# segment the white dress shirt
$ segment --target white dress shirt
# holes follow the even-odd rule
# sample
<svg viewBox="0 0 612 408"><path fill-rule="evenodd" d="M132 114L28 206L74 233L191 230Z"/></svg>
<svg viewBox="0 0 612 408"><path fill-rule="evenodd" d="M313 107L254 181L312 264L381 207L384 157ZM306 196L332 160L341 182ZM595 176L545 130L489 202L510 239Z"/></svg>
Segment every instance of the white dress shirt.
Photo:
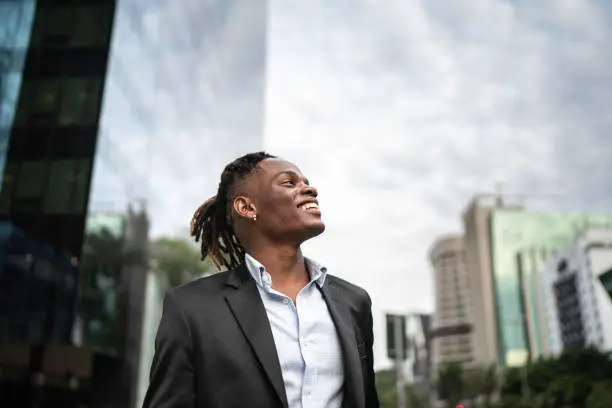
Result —
<svg viewBox="0 0 612 408"><path fill-rule="evenodd" d="M295 305L290 297L272 289L272 279L265 267L251 256L246 254L246 266L256 283L268 316L279 359L287 396L289 408L341 408L343 398L344 370L342 351L336 328L319 287L323 287L327 272L326 268L306 258L307 268L310 275L310 281L297 295Z"/></svg>

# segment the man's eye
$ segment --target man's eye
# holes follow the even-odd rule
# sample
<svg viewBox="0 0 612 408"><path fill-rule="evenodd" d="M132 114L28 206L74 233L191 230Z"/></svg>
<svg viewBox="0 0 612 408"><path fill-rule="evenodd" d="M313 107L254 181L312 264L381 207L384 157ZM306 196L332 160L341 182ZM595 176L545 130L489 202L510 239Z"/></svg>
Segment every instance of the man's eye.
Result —
<svg viewBox="0 0 612 408"><path fill-rule="evenodd" d="M292 185L295 183L291 180L286 180L284 181L280 184L287 185Z"/></svg>

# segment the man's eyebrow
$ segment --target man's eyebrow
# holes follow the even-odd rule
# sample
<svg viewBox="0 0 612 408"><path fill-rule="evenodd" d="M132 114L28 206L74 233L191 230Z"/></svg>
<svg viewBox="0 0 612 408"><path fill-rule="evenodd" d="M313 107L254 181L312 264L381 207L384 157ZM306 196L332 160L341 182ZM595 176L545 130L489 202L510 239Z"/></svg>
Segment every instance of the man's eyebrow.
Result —
<svg viewBox="0 0 612 408"><path fill-rule="evenodd" d="M292 170L285 170L278 172L275 176L275 178L277 178L282 175L290 175L296 178L300 178L299 174L296 172ZM308 179L306 178L304 178L304 180L305 184L309 185L310 184Z"/></svg>

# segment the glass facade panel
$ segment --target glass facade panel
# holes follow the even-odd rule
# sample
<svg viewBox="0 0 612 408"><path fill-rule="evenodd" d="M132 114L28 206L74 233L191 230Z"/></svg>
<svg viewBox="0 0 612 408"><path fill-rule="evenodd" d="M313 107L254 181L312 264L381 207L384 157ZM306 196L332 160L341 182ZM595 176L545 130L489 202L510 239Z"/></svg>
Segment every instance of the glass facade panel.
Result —
<svg viewBox="0 0 612 408"><path fill-rule="evenodd" d="M26 50L28 46L35 11L36 1L32 0L12 0L7 1L0 1L0 186L2 181L1 176L4 168L10 133L15 115L26 55Z"/></svg>
<svg viewBox="0 0 612 408"><path fill-rule="evenodd" d="M91 160L87 159L75 160L67 159L51 161L46 191L44 198L44 212L51 214L74 213L82 213L85 209L84 205L87 195L86 189L88 180Z"/></svg>
<svg viewBox="0 0 612 408"><path fill-rule="evenodd" d="M32 48L44 47L71 48L96 47L105 47L108 41L113 17L113 7L109 7L110 1L98 1L91 4L64 4L53 2L39 5L38 10L35 29L31 44Z"/></svg>
<svg viewBox="0 0 612 408"><path fill-rule="evenodd" d="M102 82L102 78L72 78L68 79L64 82L62 100L59 116L59 123L61 126L82 125L95 125L98 117L98 111Z"/></svg>
<svg viewBox="0 0 612 408"><path fill-rule="evenodd" d="M38 81L24 81L22 94L16 122L18 125L37 124L54 124L57 120L57 113L59 105L61 85L60 79L54 78L49 78Z"/></svg>
<svg viewBox="0 0 612 408"><path fill-rule="evenodd" d="M45 163L40 161L24 161L21 166L19 177L14 195L14 198L19 199L40 199L43 194L43 189L46 173Z"/></svg>
<svg viewBox="0 0 612 408"><path fill-rule="evenodd" d="M533 310L526 309L522 290L535 302L536 297L540 298L541 294L535 295L532 291L538 289L530 284L536 280L528 278L538 271L529 266L527 273L523 273L523 281L520 277L516 254L541 251L532 262L539 264L550 252L563 249L571 245L576 233L586 227L602 227L612 225L612 216L605 215L566 214L530 212L508 209L495 209L492 215L491 228L494 281L497 298L498 332L500 341L499 362L505 366L513 366L522 365L530 355L529 338L526 329L527 322L533 326L536 333L540 331L539 325L545 324ZM544 340L538 337L537 342ZM524 279L529 280L525 285Z"/></svg>
<svg viewBox="0 0 612 408"><path fill-rule="evenodd" d="M0 287L5 288L0 303L0 342L21 341L28 343L68 342L74 318L74 306L90 181L98 124L98 115L115 1L67 2L0 1L0 54L1 94L0 130L2 134L0 157L7 162L0 192ZM100 11L97 21L93 19L94 10Z"/></svg>
<svg viewBox="0 0 612 408"><path fill-rule="evenodd" d="M0 214L8 214L10 207L12 194L16 185L17 178L19 170L19 163L15 161L8 161L4 169L3 177L2 182L2 188L0 191Z"/></svg>
<svg viewBox="0 0 612 408"><path fill-rule="evenodd" d="M107 44L111 29L113 14L113 9L104 4L85 4L77 6L74 21L75 24L71 44L74 47L103 47Z"/></svg>
<svg viewBox="0 0 612 408"><path fill-rule="evenodd" d="M47 46L63 46L69 44L75 15L73 6L69 5L49 5L38 7L38 17L36 22L36 26L34 30L35 34L32 40L32 47Z"/></svg>
<svg viewBox="0 0 612 408"><path fill-rule="evenodd" d="M61 126L86 125L96 125L98 118L98 111L101 92L102 78L93 77L69 78L63 80L56 78L47 78L36 81L25 81L22 88L21 105L16 123L20 125L34 124L53 124L57 123Z"/></svg>

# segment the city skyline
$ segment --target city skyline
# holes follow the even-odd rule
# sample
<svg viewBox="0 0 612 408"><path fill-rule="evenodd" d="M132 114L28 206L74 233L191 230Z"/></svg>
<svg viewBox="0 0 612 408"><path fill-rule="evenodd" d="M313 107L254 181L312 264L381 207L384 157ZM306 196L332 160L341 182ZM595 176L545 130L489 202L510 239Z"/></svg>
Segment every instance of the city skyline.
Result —
<svg viewBox="0 0 612 408"><path fill-rule="evenodd" d="M139 196L149 201L153 235L182 233L197 204L214 194L222 166L244 152L263 149L297 163L319 189L322 209L328 228L323 236L305 245L305 253L328 265L331 272L365 287L372 294L377 338L384 339L383 315L386 311L433 310L433 285L426 255L428 245L437 235L460 231L459 214L471 196L502 182L508 192L565 192L566 198L535 202L535 208L600 212L612 204L606 189L612 151L605 138L611 119L600 111L609 97L600 91L611 85L612 58L605 41L612 17L609 6L593 2L484 2L474 0L443 8L427 3L388 2L383 6L361 1L348 7L320 2L199 2L184 0L181 7L141 2L121 15L139 30L123 37L123 53L130 58L123 87L140 82L137 93L155 116L153 133L117 125L114 135L132 134L118 145L125 157L118 171L126 161L153 182L141 193L128 187L125 196ZM149 75L149 57L139 50L143 41L153 45L171 82L164 82L162 73ZM172 46L192 35L198 46L189 52ZM388 365L382 340L376 342L377 366ZM176 172L160 161L164 154L182 162ZM159 36L160 27L179 24L184 28L167 36ZM255 121L238 121L234 118L253 118L262 113L261 131ZM198 67L191 75L178 75L190 64ZM199 24L200 15L206 15L210 24Z"/></svg>
<svg viewBox="0 0 612 408"><path fill-rule="evenodd" d="M593 255L567 253L584 263L580 273L565 271L544 304L538 294L549 285L537 275L551 253L563 249L585 225L610 227L612 200L609 187L612 116L607 110L612 86L612 5L598 1L550 0L539 2L468 0L454 4L393 0L380 4L367 0L344 3L256 0L43 2L29 0L0 3L0 101L0 205L4 242L1 273L3 312L0 316L3 360L21 374L0 383L25 385L14 397L36 403L59 380L59 399L86 399L95 405L133 403L141 399L165 289L190 279L188 269L204 274L195 245L170 239L147 250L161 236L188 238L193 211L216 192L223 166L244 153L264 150L296 164L318 190L326 232L303 246L304 255L325 266L328 272L364 288L371 295L374 332L374 370L392 366L386 355L385 314L434 314L431 335L445 335L442 354L468 363L466 369L496 361L502 369L548 353L560 343L545 332L556 309L563 344L580 344L585 334L571 327L579 319L558 307L562 297L574 302L594 287L610 314L610 250ZM483 193L495 207L479 211L474 204ZM428 343L423 322L417 355L437 341ZM155 258L161 254L195 262L181 265ZM595 316L588 325L591 338L601 337ZM436 238L455 236L457 245L451 249ZM16 347L24 353L16 364L11 358ZM445 359L434 355L434 369Z"/></svg>

